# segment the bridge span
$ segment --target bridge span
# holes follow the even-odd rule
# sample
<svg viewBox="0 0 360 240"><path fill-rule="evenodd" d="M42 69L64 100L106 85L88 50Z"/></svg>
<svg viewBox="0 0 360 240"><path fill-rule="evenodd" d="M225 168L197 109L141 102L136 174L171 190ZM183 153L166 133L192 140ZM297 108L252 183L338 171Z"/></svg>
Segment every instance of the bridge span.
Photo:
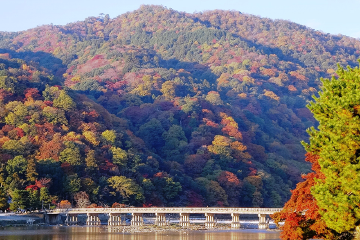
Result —
<svg viewBox="0 0 360 240"><path fill-rule="evenodd" d="M125 223L123 222L121 216L132 214L131 215L131 225L136 226L140 226L144 224L143 218L143 214L155 214L155 225L164 226L169 223L166 218L166 214L179 214L179 224L183 227L188 227L190 224L190 214L205 214L205 228L213 228L216 223L214 216L217 214L227 214L231 215L231 228L240 228L240 215L251 214L256 214L259 218L259 229L265 229L269 227L269 224L265 216L273 214L282 210L282 208L231 208L205 207L201 208L185 207L158 207L140 208L130 207L128 208L80 208L56 209L46 212L46 218L48 223L53 224L61 223L61 219L65 219L64 224L77 224L80 215L85 216L87 225L97 225L104 224L104 218L109 226L119 226Z"/></svg>

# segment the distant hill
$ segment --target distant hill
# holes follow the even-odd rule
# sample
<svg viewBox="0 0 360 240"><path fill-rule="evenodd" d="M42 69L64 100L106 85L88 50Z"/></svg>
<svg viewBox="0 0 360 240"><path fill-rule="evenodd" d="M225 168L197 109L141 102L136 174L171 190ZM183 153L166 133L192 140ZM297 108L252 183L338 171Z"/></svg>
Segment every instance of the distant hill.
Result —
<svg viewBox="0 0 360 240"><path fill-rule="evenodd" d="M16 33L0 32L0 183L0 195L21 199L25 196L34 196L35 201L23 203L26 208L37 208L41 197L54 204L66 199L75 204L80 196L79 192L85 192L91 202L101 205L111 205L115 202L140 206L215 206L280 207L290 198L290 191L301 179L301 174L311 170L304 160L304 150L299 141L308 139L306 129L317 124L306 106L312 95L316 95L320 83L319 78L334 75L337 64L355 66L360 55L360 41L346 36L326 34L288 21L267 19L232 11L211 11L189 14L158 6L146 6L113 19L107 17L93 17L63 26L47 25Z"/></svg>

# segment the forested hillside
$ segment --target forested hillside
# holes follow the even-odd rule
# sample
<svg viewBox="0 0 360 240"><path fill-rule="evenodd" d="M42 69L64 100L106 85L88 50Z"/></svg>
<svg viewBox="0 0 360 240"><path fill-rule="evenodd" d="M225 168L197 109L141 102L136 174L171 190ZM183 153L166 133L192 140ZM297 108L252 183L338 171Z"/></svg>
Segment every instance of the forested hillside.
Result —
<svg viewBox="0 0 360 240"><path fill-rule="evenodd" d="M328 77L335 72L336 64L355 66L360 55L360 41L350 37L325 34L288 21L267 19L232 11L213 11L189 14L158 6L143 6L137 10L112 19L108 15L90 18L63 26L47 25L16 33L0 32L0 207L5 209L7 196L15 199L10 208L39 208L41 201L54 205L65 199L76 205L80 196L100 206L111 206L114 202L140 206L213 206L280 207L290 198L290 191L301 179L301 174L309 172L311 168L304 161L305 152L299 141L309 139L305 129L317 124L305 105L318 90L321 77Z"/></svg>

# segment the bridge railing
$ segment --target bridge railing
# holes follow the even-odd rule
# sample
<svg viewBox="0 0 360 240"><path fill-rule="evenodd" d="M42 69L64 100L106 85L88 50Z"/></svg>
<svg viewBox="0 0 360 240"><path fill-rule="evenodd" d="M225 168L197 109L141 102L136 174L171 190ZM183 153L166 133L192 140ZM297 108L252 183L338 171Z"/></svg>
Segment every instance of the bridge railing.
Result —
<svg viewBox="0 0 360 240"><path fill-rule="evenodd" d="M77 208L59 209L55 209L48 212L49 214L66 213L85 213L83 214L90 213L208 213L229 214L233 213L246 214L272 214L278 212L282 210L282 208L226 208L208 207L204 208L170 207L152 207L148 208L138 207L140 208L132 207L127 208Z"/></svg>

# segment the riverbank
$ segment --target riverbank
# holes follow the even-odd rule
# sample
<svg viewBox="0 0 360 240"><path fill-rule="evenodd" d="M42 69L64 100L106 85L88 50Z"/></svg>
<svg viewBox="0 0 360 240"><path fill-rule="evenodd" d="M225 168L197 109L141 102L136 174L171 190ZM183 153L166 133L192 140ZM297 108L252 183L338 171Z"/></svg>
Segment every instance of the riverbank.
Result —
<svg viewBox="0 0 360 240"><path fill-rule="evenodd" d="M43 214L37 214L33 213L29 214L24 214L6 213L1 213L0 216L0 226L24 226L36 224L44 224L44 218Z"/></svg>

